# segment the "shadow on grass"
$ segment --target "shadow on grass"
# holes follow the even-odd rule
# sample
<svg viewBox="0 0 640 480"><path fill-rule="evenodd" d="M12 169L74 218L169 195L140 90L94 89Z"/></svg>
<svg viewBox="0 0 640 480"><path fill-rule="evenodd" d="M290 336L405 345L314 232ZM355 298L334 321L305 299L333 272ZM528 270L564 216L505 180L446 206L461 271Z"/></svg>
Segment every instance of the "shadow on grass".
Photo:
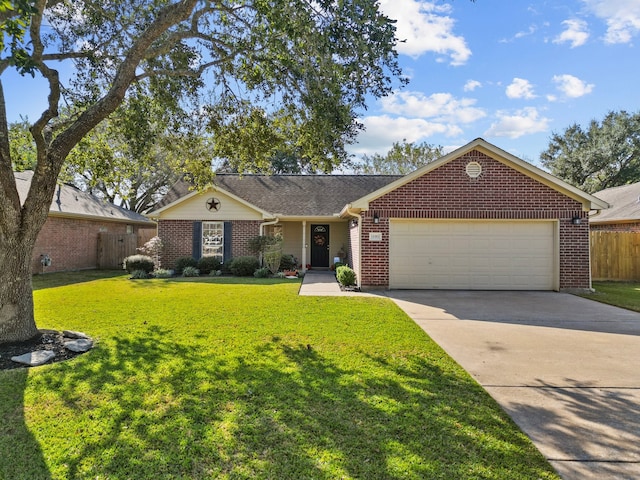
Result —
<svg viewBox="0 0 640 480"><path fill-rule="evenodd" d="M33 290L38 290L47 288L51 288L93 281L121 276L127 274L122 270L83 270L81 271L61 272L33 275L32 278L32 286Z"/></svg>
<svg viewBox="0 0 640 480"><path fill-rule="evenodd" d="M244 355L224 356L225 346L189 345L187 339L173 338L168 330L151 326L143 335L106 339L90 354L42 373L33 386L54 396L74 415L65 426L72 443L55 465L57 476L68 478L216 478L244 478L313 479L346 478L388 479L403 478L555 478L549 466L499 409L484 404L482 390L470 379L448 371L420 356L391 361L363 356L359 368L346 367L339 360L305 345L295 345L276 337L247 351ZM383 367L384 375L368 373L367 365L373 368ZM40 425L39 429L55 429L56 425ZM46 475L47 469L42 461L38 466ZM31 478L47 478L35 473Z"/></svg>
<svg viewBox="0 0 640 480"><path fill-rule="evenodd" d="M0 479L39 479L46 480L52 478L50 474L40 446L25 423L24 393L29 373L27 368L0 371Z"/></svg>

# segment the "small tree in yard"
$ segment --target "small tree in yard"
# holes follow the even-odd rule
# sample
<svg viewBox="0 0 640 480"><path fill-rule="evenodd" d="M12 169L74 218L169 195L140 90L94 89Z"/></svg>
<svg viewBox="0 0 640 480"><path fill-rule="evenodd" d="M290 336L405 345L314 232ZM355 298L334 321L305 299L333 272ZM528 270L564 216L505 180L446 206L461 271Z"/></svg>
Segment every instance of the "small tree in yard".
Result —
<svg viewBox="0 0 640 480"><path fill-rule="evenodd" d="M272 274L277 273L280 267L282 256L282 243L279 241L274 244L267 246L264 251L264 262L266 266Z"/></svg>
<svg viewBox="0 0 640 480"><path fill-rule="evenodd" d="M155 268L158 269L161 267L161 255L164 249L164 245L162 241L158 236L154 236L147 242L142 247L136 248L139 252L152 258L154 262Z"/></svg>

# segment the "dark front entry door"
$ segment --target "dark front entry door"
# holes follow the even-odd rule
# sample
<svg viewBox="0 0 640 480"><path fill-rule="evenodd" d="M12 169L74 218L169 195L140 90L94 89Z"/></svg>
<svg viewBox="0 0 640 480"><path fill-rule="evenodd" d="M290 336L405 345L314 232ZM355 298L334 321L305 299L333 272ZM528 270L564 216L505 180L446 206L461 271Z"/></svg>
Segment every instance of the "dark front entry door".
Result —
<svg viewBox="0 0 640 480"><path fill-rule="evenodd" d="M317 268L329 267L329 225L311 225L311 263L312 267Z"/></svg>

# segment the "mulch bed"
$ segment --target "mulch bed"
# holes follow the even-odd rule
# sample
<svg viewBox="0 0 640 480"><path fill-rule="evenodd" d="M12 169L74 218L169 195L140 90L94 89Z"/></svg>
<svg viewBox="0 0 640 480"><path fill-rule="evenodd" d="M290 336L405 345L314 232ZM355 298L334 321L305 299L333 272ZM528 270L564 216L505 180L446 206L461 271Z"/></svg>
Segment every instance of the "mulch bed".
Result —
<svg viewBox="0 0 640 480"><path fill-rule="evenodd" d="M68 350L64 346L64 338L61 332L50 330L41 330L39 334L28 341L5 344L0 344L0 370L5 370L19 368L33 368L26 365L12 361L12 357L39 350L50 350L55 352L56 356L46 364L67 360L82 354Z"/></svg>

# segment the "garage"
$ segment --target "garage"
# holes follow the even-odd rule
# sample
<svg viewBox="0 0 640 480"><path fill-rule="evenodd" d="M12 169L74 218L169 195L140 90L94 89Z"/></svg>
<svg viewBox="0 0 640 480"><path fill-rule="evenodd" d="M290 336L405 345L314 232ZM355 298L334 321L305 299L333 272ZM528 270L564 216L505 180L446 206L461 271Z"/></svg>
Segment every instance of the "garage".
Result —
<svg viewBox="0 0 640 480"><path fill-rule="evenodd" d="M396 289L463 289L486 290L554 290L558 288L558 276L557 221L475 220L424 220L390 219L389 230L389 287Z"/></svg>

